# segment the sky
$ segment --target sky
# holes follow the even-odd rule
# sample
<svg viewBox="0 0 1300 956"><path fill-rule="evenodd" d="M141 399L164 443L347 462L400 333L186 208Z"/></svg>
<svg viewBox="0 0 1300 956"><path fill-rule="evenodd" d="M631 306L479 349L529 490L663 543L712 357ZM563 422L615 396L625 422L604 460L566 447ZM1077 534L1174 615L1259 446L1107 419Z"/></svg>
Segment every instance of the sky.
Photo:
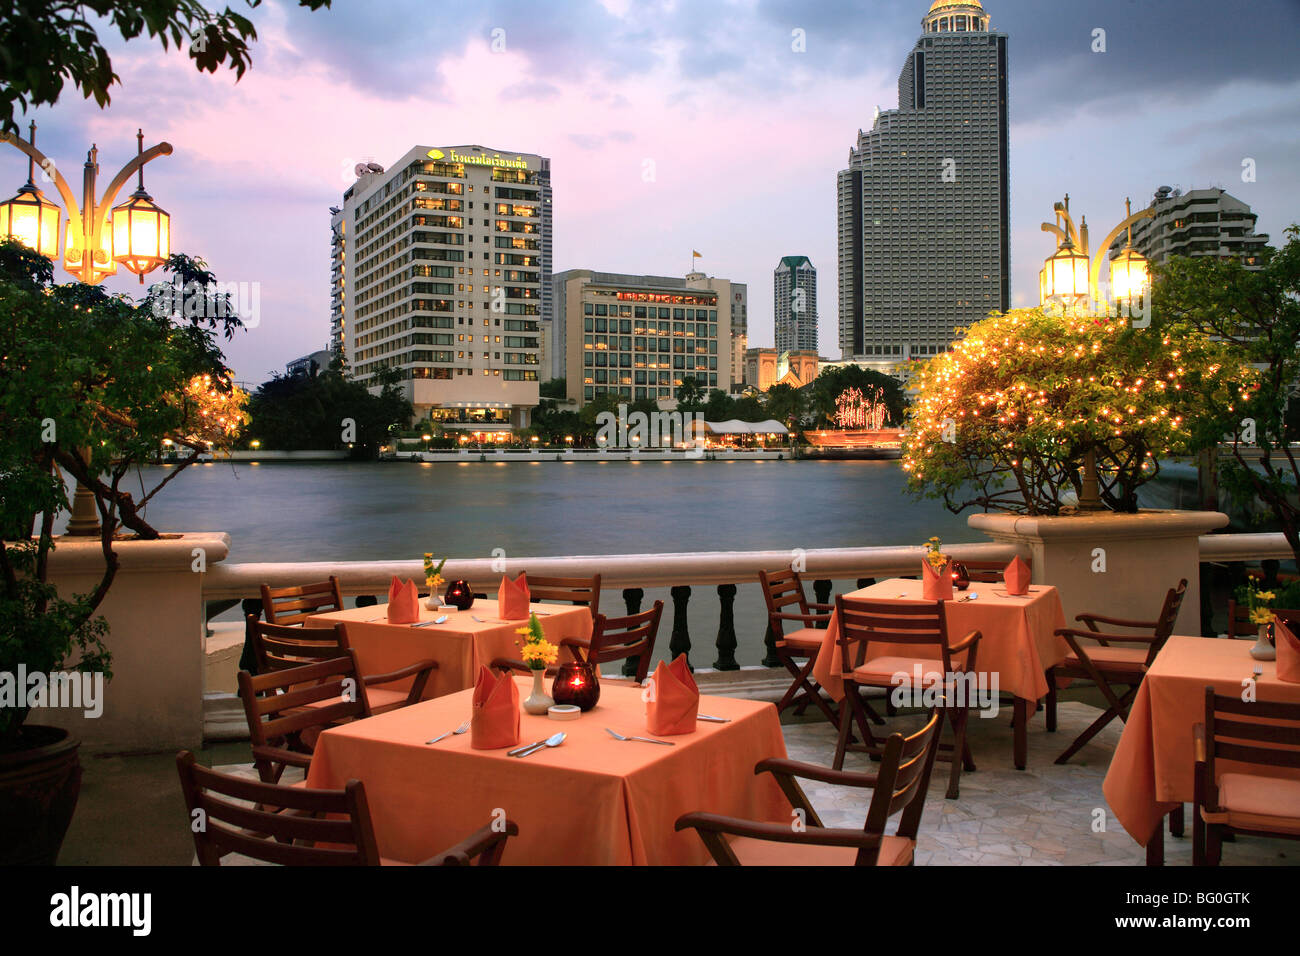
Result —
<svg viewBox="0 0 1300 956"><path fill-rule="evenodd" d="M772 269L784 255L807 255L819 270L819 336L822 355L839 358L836 299L836 174L876 110L897 107L897 74L918 36L930 0L565 0L431 4L424 0L335 0L332 9L313 12L270 0L248 13L259 33L243 80L197 72L184 54L143 40L107 42L120 83L103 111L68 87L59 103L33 112L40 146L79 190L81 166L91 142L99 146L101 189L134 152L136 128L144 127L146 147L166 139L175 152L146 166L146 188L172 216L172 250L203 258L222 282L259 283L259 322L224 347L238 381L259 384L294 358L325 347L328 336L329 206L340 204L358 161L390 165L412 146L477 145L552 158L555 272L572 268L682 276L693 263L709 274L749 283L749 345L772 345ZM1065 192L1099 238L1124 216L1124 198L1145 207L1157 187L1221 187L1251 205L1275 245L1300 217L1300 0L985 0L993 29L1009 35L1012 306L1037 305L1037 273L1054 243L1039 227ZM0 153L0 174L15 188L25 180L25 158L10 148ZM107 280L111 291L143 294L133 276Z"/></svg>

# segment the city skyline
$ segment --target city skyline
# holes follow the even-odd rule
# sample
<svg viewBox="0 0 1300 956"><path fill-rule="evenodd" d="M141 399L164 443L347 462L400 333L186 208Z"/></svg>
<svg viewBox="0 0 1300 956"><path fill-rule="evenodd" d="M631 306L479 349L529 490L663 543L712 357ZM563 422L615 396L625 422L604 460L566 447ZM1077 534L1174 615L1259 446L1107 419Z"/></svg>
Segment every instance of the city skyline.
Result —
<svg viewBox="0 0 1300 956"><path fill-rule="evenodd" d="M895 101L898 60L920 35L926 0L834 5L814 10L769 2L721 22L699 17L697 4L627 6L571 3L562 16L506 3L456 11L421 31L419 9L393 3L363 11L341 7L312 16L271 3L253 12L261 37L244 80L195 74L185 57L110 43L121 82L103 114L68 91L56 108L34 111L41 148L76 174L92 141L107 169L133 154L135 128L143 125L147 142L172 141L176 153L149 166L149 190L173 216L174 250L204 257L222 281L261 282L261 325L225 345L237 378L255 383L328 341L329 205L336 205L356 162L394 163L413 142L478 142L552 157L556 171L555 270L587 265L639 274L684 274L693 248L704 253L699 269L763 287L771 262L795 247L822 265L823 281L836 285L834 171L843 167L846 141ZM1250 205L1274 244L1300 215L1300 173L1286 159L1296 151L1300 82L1285 53L1300 11L1286 2L1255 4L1252 18L1232 18L1212 3L1096 3L1051 11L1023 0L988 0L994 28L1011 36L1011 306L1037 304L1037 271L1053 244L1037 227L1064 192L1098 230L1121 220L1125 196L1145 207L1155 185L1223 188ZM748 321L751 344L775 341L771 315L761 295ZM820 352L837 356L835 322L822 315ZM16 187L26 172L13 156L3 171ZM140 286L118 277L106 287L139 296ZM1092 53L1097 29L1105 30L1106 53ZM1254 160L1254 182L1241 180L1246 159Z"/></svg>

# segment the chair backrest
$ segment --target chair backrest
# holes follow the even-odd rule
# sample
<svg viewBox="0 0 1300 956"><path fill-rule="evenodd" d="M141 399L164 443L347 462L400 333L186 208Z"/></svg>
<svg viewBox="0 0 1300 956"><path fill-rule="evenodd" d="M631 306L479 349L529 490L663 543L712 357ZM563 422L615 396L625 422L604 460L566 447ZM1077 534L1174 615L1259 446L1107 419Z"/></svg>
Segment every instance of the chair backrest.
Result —
<svg viewBox="0 0 1300 956"><path fill-rule="evenodd" d="M177 765L199 863L204 866L219 866L221 858L233 852L274 864L320 866L381 865L380 857L362 781L350 779L343 790L318 790L265 783L222 773L200 766L189 750L178 753ZM264 807L280 808L278 813Z"/></svg>
<svg viewBox="0 0 1300 956"><path fill-rule="evenodd" d="M1188 583L1187 579L1181 579L1176 588L1170 589L1167 593L1159 615L1154 633L1154 638L1148 651L1146 664L1150 666L1168 638L1172 635L1176 622L1186 591Z"/></svg>
<svg viewBox="0 0 1300 956"><path fill-rule="evenodd" d="M759 571L759 579L768 610L770 625L778 640L784 636L783 623L776 615L786 613L810 614L809 608L801 578L798 572L792 569L783 569L775 572ZM786 609L797 605L797 611Z"/></svg>
<svg viewBox="0 0 1300 956"><path fill-rule="evenodd" d="M971 583L1003 583L1005 579L1005 569L1008 562L977 560L960 562L966 567ZM1025 563L1032 569L1032 559L1024 558Z"/></svg>
<svg viewBox="0 0 1300 956"><path fill-rule="evenodd" d="M342 656L289 668L274 670L254 676L243 670L238 675L239 691L248 723L251 741L254 746L265 746L286 738L296 751L311 752L301 742L302 731L312 728L322 729L344 720L371 716L354 649L345 649Z"/></svg>
<svg viewBox="0 0 1300 956"><path fill-rule="evenodd" d="M597 574L588 578L580 577L533 576L529 574L527 578L531 600L536 602L551 601L559 601L588 607L594 620L599 613L599 607L601 584L601 576Z"/></svg>
<svg viewBox="0 0 1300 956"><path fill-rule="evenodd" d="M838 627L837 643L840 647L843 672L849 674L866 655L870 642L912 645L933 645L939 649L943 674L953 672L949 651L945 605L944 601L885 601L836 595L836 613Z"/></svg>
<svg viewBox="0 0 1300 956"><path fill-rule="evenodd" d="M1247 636L1256 636L1259 627L1250 618L1250 609L1248 604L1238 603L1234 598L1230 598L1228 604L1228 620L1227 637L1232 638Z"/></svg>
<svg viewBox="0 0 1300 956"><path fill-rule="evenodd" d="M1218 695L1213 686L1205 686L1205 736L1208 779L1215 780L1215 758L1264 767L1300 769L1300 750L1294 749L1300 738L1300 704L1262 701L1243 701L1240 694Z"/></svg>
<svg viewBox="0 0 1300 956"><path fill-rule="evenodd" d="M639 613L617 618L609 618L600 613L595 619L587 657L590 664L597 665L634 656L638 658L635 680L639 683L644 682L653 656L655 643L664 605L662 601L656 601L652 608Z"/></svg>
<svg viewBox="0 0 1300 956"><path fill-rule="evenodd" d="M327 581L304 585L276 588L272 588L265 584L261 586L263 614L268 623L282 625L301 624L306 618L319 613L343 609L343 601L337 576L330 576Z"/></svg>
<svg viewBox="0 0 1300 956"><path fill-rule="evenodd" d="M902 812L896 835L915 841L918 832L932 770L938 749L943 716L943 708L934 708L924 726L909 736L894 732L885 742L864 830L868 833L883 834L888 820L897 813ZM859 850L857 865L875 865L878 849Z"/></svg>
<svg viewBox="0 0 1300 956"><path fill-rule="evenodd" d="M246 617L246 638L253 651L259 674L298 666L315 661L342 657L348 648L345 624L340 623L328 628L293 626L264 623L251 614Z"/></svg>

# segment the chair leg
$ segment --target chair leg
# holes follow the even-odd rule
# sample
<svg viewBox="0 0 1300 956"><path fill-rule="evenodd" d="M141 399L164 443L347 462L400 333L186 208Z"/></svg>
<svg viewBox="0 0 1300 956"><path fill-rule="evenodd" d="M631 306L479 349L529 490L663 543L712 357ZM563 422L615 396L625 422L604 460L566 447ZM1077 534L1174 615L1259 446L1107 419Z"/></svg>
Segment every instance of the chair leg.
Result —
<svg viewBox="0 0 1300 956"><path fill-rule="evenodd" d="M1185 822L1184 805L1180 804L1175 810L1171 811L1169 818L1169 829L1170 835L1176 838L1182 838L1184 834Z"/></svg>
<svg viewBox="0 0 1300 956"><path fill-rule="evenodd" d="M948 785L945 798L954 800L959 798L959 787L960 775L963 769L975 770L966 734L968 711L964 708L954 708L949 711L954 737L953 741Z"/></svg>
<svg viewBox="0 0 1300 956"><path fill-rule="evenodd" d="M832 766L836 770L842 770L848 745L853 719L852 708L850 703L851 695L856 694L856 689L849 685L846 689L845 697L841 703L839 714L839 730L836 748Z"/></svg>
<svg viewBox="0 0 1300 956"><path fill-rule="evenodd" d="M1137 687L1132 685L1123 696L1115 699L1115 704L1108 709L1098 718L1056 759L1055 763L1064 764L1106 726L1117 717L1126 722L1127 717L1132 700L1136 695Z"/></svg>
<svg viewBox="0 0 1300 956"><path fill-rule="evenodd" d="M1223 830L1222 825L1212 824L1206 826L1206 865L1218 867L1221 863Z"/></svg>
<svg viewBox="0 0 1300 956"><path fill-rule="evenodd" d="M1048 689L1046 697L1046 731L1051 732L1057 732L1057 689L1054 677L1049 670L1047 674L1047 683Z"/></svg>
<svg viewBox="0 0 1300 956"><path fill-rule="evenodd" d="M1192 805L1193 866L1206 866L1206 849L1205 845L1206 835L1206 826L1201 815L1201 807L1199 802Z"/></svg>

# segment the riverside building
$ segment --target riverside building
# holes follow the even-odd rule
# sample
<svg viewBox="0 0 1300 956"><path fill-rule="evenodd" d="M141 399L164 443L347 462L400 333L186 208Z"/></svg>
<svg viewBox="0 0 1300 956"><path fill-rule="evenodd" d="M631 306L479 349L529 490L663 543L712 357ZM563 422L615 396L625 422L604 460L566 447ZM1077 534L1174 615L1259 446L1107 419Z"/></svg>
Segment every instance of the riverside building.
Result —
<svg viewBox="0 0 1300 956"><path fill-rule="evenodd" d="M348 376L368 385L382 369L394 369L419 418L429 417L447 429L507 431L527 426L531 409L537 405L544 295L550 279L551 188L549 158L475 146L414 147L386 171L374 165L344 193L342 208L332 214L333 237L331 338L342 351Z"/></svg>
<svg viewBox="0 0 1300 956"><path fill-rule="evenodd" d="M859 133L845 169L838 173L838 299L840 346L844 358L860 358L881 366L946 351L958 329L1010 306L1007 36L989 30L990 19L979 0L935 0L922 22L923 32L905 61L898 81L899 108L878 112L871 130Z"/></svg>
<svg viewBox="0 0 1300 956"><path fill-rule="evenodd" d="M745 285L693 271L684 278L604 273L577 268L554 275L552 294L552 341L555 352L564 354L564 371L553 368L553 376L566 378L567 396L581 406L607 394L624 401L673 399L684 377L694 377L705 390L728 390L737 371L732 329L737 326L736 310L746 306Z"/></svg>

